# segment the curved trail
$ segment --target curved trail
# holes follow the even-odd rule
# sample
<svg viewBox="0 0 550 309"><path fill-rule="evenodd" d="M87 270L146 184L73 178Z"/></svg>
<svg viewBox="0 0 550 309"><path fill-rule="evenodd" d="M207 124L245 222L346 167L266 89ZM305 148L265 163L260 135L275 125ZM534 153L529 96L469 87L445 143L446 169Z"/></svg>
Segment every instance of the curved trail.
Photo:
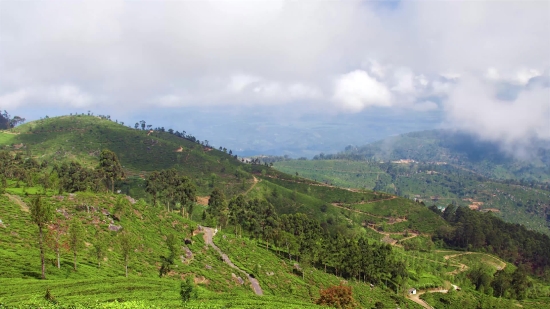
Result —
<svg viewBox="0 0 550 309"><path fill-rule="evenodd" d="M213 237L215 233L214 229L207 227L202 227L204 231L204 239L205 243L215 249L221 256L224 262L228 264L231 267L237 270L246 276L251 284L251 286L256 295L263 295L263 291L260 286L258 280L254 278L249 274L242 270L232 263L228 256L219 249L213 242Z"/></svg>
<svg viewBox="0 0 550 309"><path fill-rule="evenodd" d="M387 217L376 215L366 212L354 209L344 207L339 203L331 203L332 206L342 209L370 216L377 218L384 219L390 220L392 217ZM382 201L395 199L396 198L394 195L394 197L386 199L372 201L360 203L357 204L365 204L374 203ZM407 219L403 220L401 221L407 221L405 220Z"/></svg>
<svg viewBox="0 0 550 309"><path fill-rule="evenodd" d="M257 183L261 181L261 178L259 181L254 175L253 178L253 183L251 187L243 194L246 195L255 187Z"/></svg>
<svg viewBox="0 0 550 309"><path fill-rule="evenodd" d="M433 309L433 307L428 304L428 303L421 299L420 298L421 295L425 293L446 293L449 291L445 289L428 289L430 290L417 291L417 294L412 295L408 295L408 297L407 298L413 301L427 309Z"/></svg>

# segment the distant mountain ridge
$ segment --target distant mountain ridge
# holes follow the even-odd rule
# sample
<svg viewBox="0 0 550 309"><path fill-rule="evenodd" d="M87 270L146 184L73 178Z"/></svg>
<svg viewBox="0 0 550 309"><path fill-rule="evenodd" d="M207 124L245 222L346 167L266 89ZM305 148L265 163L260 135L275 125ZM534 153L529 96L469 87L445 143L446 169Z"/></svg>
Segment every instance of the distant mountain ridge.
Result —
<svg viewBox="0 0 550 309"><path fill-rule="evenodd" d="M446 130L428 130L426 131L414 132L392 137L363 146L357 147L349 146L342 152L335 154L321 154L314 157L314 159L337 159L360 160L394 161L404 159L409 159L421 162L440 162L455 165L494 179L507 179L546 182L550 181L550 148L540 141L534 143L529 159L522 160L504 152L496 143L482 141L472 135Z"/></svg>

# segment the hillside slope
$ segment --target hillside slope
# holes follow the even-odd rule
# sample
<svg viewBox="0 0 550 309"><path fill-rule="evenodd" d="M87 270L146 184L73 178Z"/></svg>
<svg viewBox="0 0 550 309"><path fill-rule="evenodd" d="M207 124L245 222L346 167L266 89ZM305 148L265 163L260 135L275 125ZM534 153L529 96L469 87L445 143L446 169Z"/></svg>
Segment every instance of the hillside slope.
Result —
<svg viewBox="0 0 550 309"><path fill-rule="evenodd" d="M275 168L286 173L299 173L301 176L322 181L349 188L362 188L394 194L411 199L420 199L427 205L436 205L443 208L452 203L453 204L483 211L491 211L508 222L519 223L531 229L550 235L550 191L541 188L495 180L481 176L473 172L446 164L434 164L417 162L413 163L385 163L361 161L337 160L288 160L274 163Z"/></svg>
<svg viewBox="0 0 550 309"><path fill-rule="evenodd" d="M181 296L192 285L198 293L185 305L192 309L206 306L210 308L312 308L326 287L342 285L352 288L357 307L421 308L407 297L407 288L414 287L429 294L434 289L448 291L453 284L463 288L459 295L474 303L487 305L502 297L498 307L511 308L518 303L510 298L528 297L533 300L550 294L547 283L526 275L547 266L547 259L532 257L534 251L525 250L527 263L535 263L532 270L519 268L483 253L467 253L477 259L463 258L464 252L454 251L444 243L465 249L463 235L470 239L472 234L463 221L470 217L475 219L476 229L492 240L500 235L479 228L481 220L474 214L457 211L453 221L419 203L390 194L361 189L347 189L280 172L266 164L246 164L227 154L166 132L134 130L100 118L84 116L65 116L31 123L0 135L0 142L6 151L0 152L0 255L6 259L0 266L0 307L7 305L54 308L82 307L117 308L182 307ZM188 177L200 198L170 204L171 188L166 187L156 203L144 189L145 179L155 170L175 167L177 177ZM129 176L115 184L115 193L109 193L110 187L98 166L98 149L113 148ZM48 280L41 280L38 228L31 216L38 199L56 212L44 226L46 230L45 269ZM519 277L503 291L477 290L470 271L482 266L490 285L506 276ZM92 169L75 175L59 174L54 164L78 161ZM94 185L67 189L57 177L73 180L77 177L90 178ZM507 260L515 263L522 257L517 250L504 252ZM543 238L532 240L535 247L544 242ZM516 246L519 240L511 239L508 243ZM186 162L176 156L184 152ZM495 252L503 254L500 245Z"/></svg>
<svg viewBox="0 0 550 309"><path fill-rule="evenodd" d="M39 120L27 123L9 131L0 134L0 145L4 145L4 149L22 153L52 164L69 160L78 161L87 166L97 166L100 151L107 148L115 152L129 176L145 176L149 172L163 169L174 168L190 177L198 184L200 189L209 187L201 184L213 183L224 188L229 192L238 193L242 192L243 181L248 182L252 181L252 176L239 172L240 163L232 156L226 153L177 136L166 132L132 129L109 120L92 116L78 115L76 116L64 116ZM219 185L216 180L223 180Z"/></svg>

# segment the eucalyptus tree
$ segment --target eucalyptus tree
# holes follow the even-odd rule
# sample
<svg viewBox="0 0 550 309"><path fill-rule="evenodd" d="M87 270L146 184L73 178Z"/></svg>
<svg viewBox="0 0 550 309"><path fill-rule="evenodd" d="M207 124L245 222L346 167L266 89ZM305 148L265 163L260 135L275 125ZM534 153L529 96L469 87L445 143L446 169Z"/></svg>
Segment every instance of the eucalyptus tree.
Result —
<svg viewBox="0 0 550 309"><path fill-rule="evenodd" d="M53 216L53 212L49 204L43 202L41 197L37 197L32 200L30 209L33 223L37 225L39 230L38 239L40 251L41 264L42 274L42 279L45 279L45 268L44 245L44 230L47 226L48 223L52 220Z"/></svg>
<svg viewBox="0 0 550 309"><path fill-rule="evenodd" d="M81 222L78 218L74 217L71 221L68 232L69 238L69 247L73 254L73 263L74 261L73 267L76 272L77 269L77 257L78 253L83 246L84 241L83 239L85 235L85 230Z"/></svg>
<svg viewBox="0 0 550 309"><path fill-rule="evenodd" d="M127 232L123 232L120 236L120 240L121 252L124 260L125 270L125 276L128 277L128 266L131 252L133 251L136 245L136 241L133 235Z"/></svg>
<svg viewBox="0 0 550 309"><path fill-rule="evenodd" d="M104 177L110 179L112 192L114 193L114 186L115 180L122 178L125 175L121 165L116 154L108 149L105 149L101 152L99 165L98 169Z"/></svg>

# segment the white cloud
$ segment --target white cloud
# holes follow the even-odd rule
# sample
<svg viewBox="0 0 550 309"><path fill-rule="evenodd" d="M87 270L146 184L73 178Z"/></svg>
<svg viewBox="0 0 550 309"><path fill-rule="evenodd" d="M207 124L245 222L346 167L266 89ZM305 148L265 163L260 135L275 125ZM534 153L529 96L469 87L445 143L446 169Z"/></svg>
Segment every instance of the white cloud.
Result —
<svg viewBox="0 0 550 309"><path fill-rule="evenodd" d="M484 128L484 120L492 132L501 132L503 139L510 134L505 126L497 126L490 116L485 116L487 107L497 107L494 102L495 84L511 85L521 90L519 96L510 104L521 119L532 116L529 110L517 107L536 91L523 89L534 77L547 75L550 69L550 28L549 1L402 1L394 8L381 8L381 4L356 0L330 1L112 1L0 1L0 104L2 108L24 109L51 106L111 108L115 107L149 110L153 106L172 107L281 105L283 109L296 102L311 101L311 109L333 104L339 112L357 112L373 106L401 109L432 110L438 105L425 100L434 96L444 100L449 119L462 119L476 123L472 128ZM478 117L468 118L455 107L462 98L477 103L469 108L484 112ZM472 78L477 80L479 89L464 98L456 90L469 91ZM531 130L519 130L526 136ZM461 121L452 121L459 128Z"/></svg>
<svg viewBox="0 0 550 309"><path fill-rule="evenodd" d="M520 69L516 74L514 79L518 84L523 86L527 85L530 79L536 77L540 76L543 74L541 72L535 69Z"/></svg>
<svg viewBox="0 0 550 309"><path fill-rule="evenodd" d="M37 104L49 104L53 106L75 107L79 107L81 108L89 106L92 101L92 96L73 85L67 84L54 86L27 88L19 89L13 92L7 93L0 96L0 105L7 109L14 109L30 105L34 106Z"/></svg>
<svg viewBox="0 0 550 309"><path fill-rule="evenodd" d="M335 82L334 100L338 103L340 108L346 111L357 112L369 106L391 106L391 95L386 86L370 76L367 72L361 70L357 70L352 72L342 75Z"/></svg>
<svg viewBox="0 0 550 309"><path fill-rule="evenodd" d="M5 94L0 96L0 105L5 109L14 109L19 107L29 96L29 91L25 89L20 89L13 92L7 93Z"/></svg>
<svg viewBox="0 0 550 309"><path fill-rule="evenodd" d="M234 92L238 93L243 91L246 87L258 82L262 79L261 78L254 76L243 74L238 74L232 76L229 83L227 88L231 91Z"/></svg>
<svg viewBox="0 0 550 309"><path fill-rule="evenodd" d="M550 140L550 94L548 88L535 87L531 89L523 89L514 101L501 101L495 98L490 86L478 78L467 76L451 92L448 100L444 103L448 124L455 128L475 134L483 139L501 143L504 148L512 153L522 152L534 139Z"/></svg>

